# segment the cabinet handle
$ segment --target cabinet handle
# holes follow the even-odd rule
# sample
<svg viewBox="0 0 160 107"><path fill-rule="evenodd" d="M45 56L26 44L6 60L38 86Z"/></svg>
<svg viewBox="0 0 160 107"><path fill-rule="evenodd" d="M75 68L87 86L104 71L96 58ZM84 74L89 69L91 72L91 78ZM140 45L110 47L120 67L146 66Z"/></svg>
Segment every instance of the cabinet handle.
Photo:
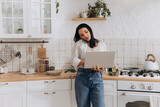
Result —
<svg viewBox="0 0 160 107"><path fill-rule="evenodd" d="M31 35L28 35L28 38L31 38Z"/></svg>
<svg viewBox="0 0 160 107"><path fill-rule="evenodd" d="M3 84L6 85L8 85L8 83Z"/></svg>
<svg viewBox="0 0 160 107"><path fill-rule="evenodd" d="M3 83L5 84L0 84L2 87L4 85L8 85L8 83Z"/></svg>
<svg viewBox="0 0 160 107"><path fill-rule="evenodd" d="M44 94L48 95L50 93L44 92Z"/></svg>
<svg viewBox="0 0 160 107"><path fill-rule="evenodd" d="M126 93L123 93L120 95L125 96L126 96Z"/></svg>
<svg viewBox="0 0 160 107"><path fill-rule="evenodd" d="M48 92L44 92L45 95L51 95L56 93L54 92L49 94Z"/></svg>
<svg viewBox="0 0 160 107"><path fill-rule="evenodd" d="M54 80L52 81L48 82L50 81L44 81L44 83L52 83L56 81Z"/></svg>

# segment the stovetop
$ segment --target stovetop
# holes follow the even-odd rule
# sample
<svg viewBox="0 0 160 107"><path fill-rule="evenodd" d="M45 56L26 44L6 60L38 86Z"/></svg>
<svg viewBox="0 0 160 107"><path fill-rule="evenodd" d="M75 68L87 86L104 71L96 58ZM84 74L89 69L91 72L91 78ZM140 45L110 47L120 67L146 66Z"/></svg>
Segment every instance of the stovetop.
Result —
<svg viewBox="0 0 160 107"><path fill-rule="evenodd" d="M151 70L142 70L135 72L127 70L121 70L119 73L119 77L128 77L141 78L160 78L160 71L158 70L153 71Z"/></svg>

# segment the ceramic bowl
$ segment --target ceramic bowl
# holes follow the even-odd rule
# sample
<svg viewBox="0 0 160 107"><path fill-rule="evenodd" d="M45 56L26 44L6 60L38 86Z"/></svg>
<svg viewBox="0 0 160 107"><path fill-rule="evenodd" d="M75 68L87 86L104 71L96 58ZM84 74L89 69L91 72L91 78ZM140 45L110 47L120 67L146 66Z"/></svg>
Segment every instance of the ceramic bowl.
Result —
<svg viewBox="0 0 160 107"><path fill-rule="evenodd" d="M47 74L52 75L60 75L61 71L59 70L53 70L51 71L47 71Z"/></svg>

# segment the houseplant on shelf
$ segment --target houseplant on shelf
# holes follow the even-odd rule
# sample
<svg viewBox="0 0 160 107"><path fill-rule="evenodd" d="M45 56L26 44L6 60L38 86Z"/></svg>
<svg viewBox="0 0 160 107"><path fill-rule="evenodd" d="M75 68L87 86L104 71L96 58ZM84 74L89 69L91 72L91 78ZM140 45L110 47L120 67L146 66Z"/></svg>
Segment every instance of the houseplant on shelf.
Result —
<svg viewBox="0 0 160 107"><path fill-rule="evenodd" d="M110 10L107 8L107 4L103 1L101 0L97 0L94 4L94 6L91 6L88 2L88 11L87 16L90 17L104 17L112 15L111 14Z"/></svg>

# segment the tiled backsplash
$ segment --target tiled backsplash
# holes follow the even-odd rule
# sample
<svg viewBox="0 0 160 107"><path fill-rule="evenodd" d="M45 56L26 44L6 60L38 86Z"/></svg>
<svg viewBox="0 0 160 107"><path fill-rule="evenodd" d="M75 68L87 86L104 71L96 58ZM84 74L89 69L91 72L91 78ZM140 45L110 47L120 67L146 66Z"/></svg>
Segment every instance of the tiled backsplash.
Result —
<svg viewBox="0 0 160 107"><path fill-rule="evenodd" d="M152 38L154 39L148 38L98 38L101 40L105 42L107 47L107 50L110 51L116 51L115 64L116 66L123 67L129 67L131 66L138 67L142 69L146 58L147 54L151 53L155 55L156 56L156 60L160 66L160 46L159 48L160 42L160 38ZM49 57L50 64L52 65L54 64L57 70L58 69L65 69L71 67L70 60L71 62L71 55L73 44L74 46L73 38L67 38L63 39L46 39L44 40L49 40L49 43L45 44L44 45L44 46L47 50L47 57ZM22 52L22 56L20 59L18 58L13 59L12 61L6 64L8 67L10 72L19 71L20 71L21 67L23 66L27 67L28 51L28 47L31 46L33 47L33 54L31 57L32 61L33 59L34 67L37 68L38 66L39 60L37 51L41 46L41 44L1 44L0 47L1 50L3 48L7 45L13 47L14 50L17 50ZM26 40L24 41L33 40L38 40L36 39L14 39L17 41ZM3 40L9 40L7 39L0 39Z"/></svg>
<svg viewBox="0 0 160 107"><path fill-rule="evenodd" d="M107 47L107 50L110 51L115 51L116 53L115 61L115 65L121 67L138 67L143 70L143 66L147 55L151 53L155 55L156 59L160 66L160 46L159 48L160 42L160 38L121 38L99 38L99 40L101 40L105 42ZM63 39L55 40L53 49L55 54L53 56L54 61L56 65L57 69L62 69L70 67L71 54L72 48L74 43L72 38L70 39L66 38L68 39Z"/></svg>

